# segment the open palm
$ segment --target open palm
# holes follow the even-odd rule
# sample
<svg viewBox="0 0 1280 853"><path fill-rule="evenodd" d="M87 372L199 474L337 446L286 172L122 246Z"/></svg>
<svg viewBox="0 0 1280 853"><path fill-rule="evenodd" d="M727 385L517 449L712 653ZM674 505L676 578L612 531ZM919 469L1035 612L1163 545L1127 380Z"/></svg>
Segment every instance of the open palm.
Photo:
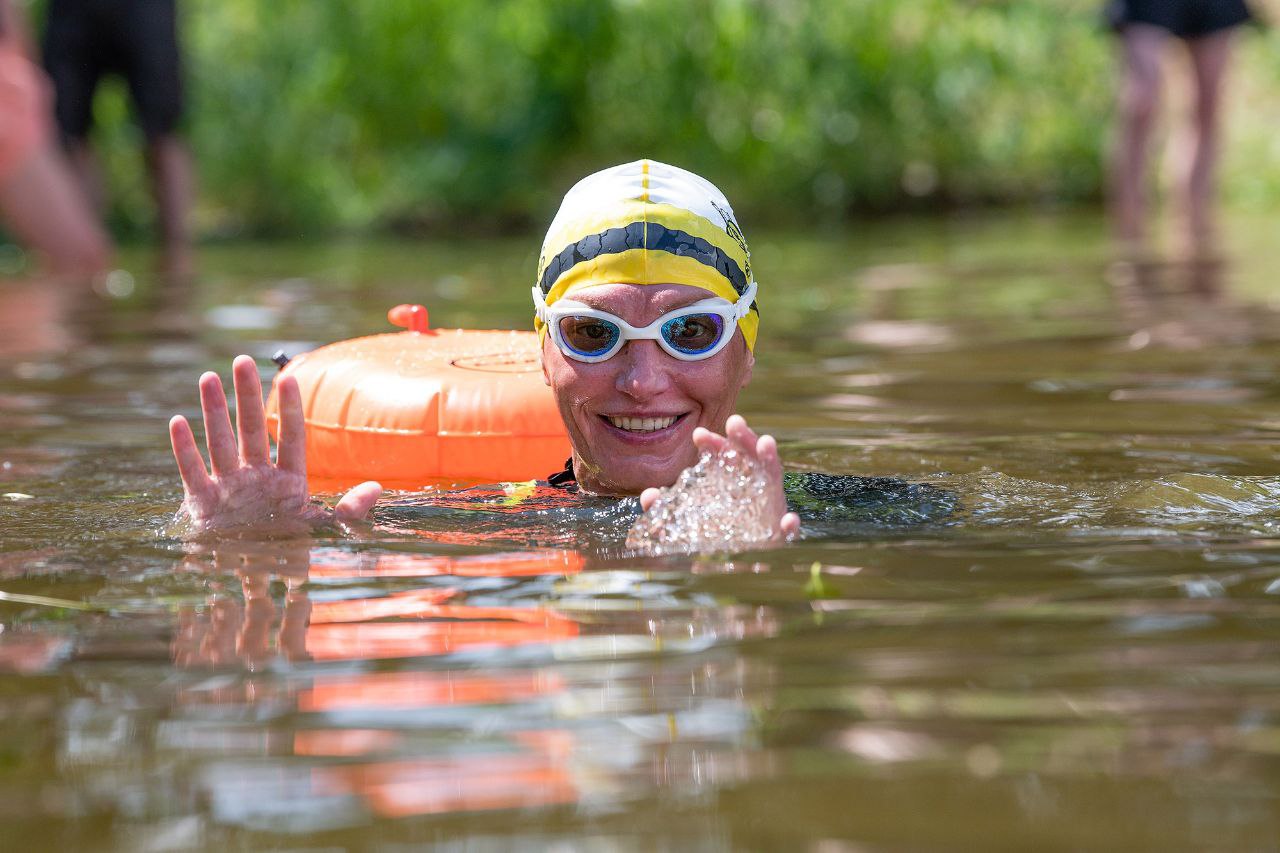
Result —
<svg viewBox="0 0 1280 853"><path fill-rule="evenodd" d="M758 436L748 425L742 416L735 414L726 419L725 434L721 435L701 427L695 428L692 435L693 442L700 453L720 454L732 450L751 463L760 467L766 477L766 487L758 493L743 497L759 503L760 515L771 520L770 525L774 532L772 539L777 542L787 541L797 536L800 530L800 516L789 510L783 486L783 471L775 439L771 435ZM646 512L660 499L661 489L648 488L640 496L641 509Z"/></svg>
<svg viewBox="0 0 1280 853"><path fill-rule="evenodd" d="M305 424L301 396L296 380L285 376L278 383L281 422L276 463L271 462L261 384L253 358L243 354L233 361L233 381L236 398L236 433L232 431L225 392L217 373L209 372L200 377L199 386L210 466L207 470L188 420L179 414L169 421L170 438L183 483L184 500L179 512L188 518L195 533L252 531L278 535L302 533L332 521L357 521L365 516L383 492L379 483L365 482L347 492L332 511L310 502L306 474Z"/></svg>

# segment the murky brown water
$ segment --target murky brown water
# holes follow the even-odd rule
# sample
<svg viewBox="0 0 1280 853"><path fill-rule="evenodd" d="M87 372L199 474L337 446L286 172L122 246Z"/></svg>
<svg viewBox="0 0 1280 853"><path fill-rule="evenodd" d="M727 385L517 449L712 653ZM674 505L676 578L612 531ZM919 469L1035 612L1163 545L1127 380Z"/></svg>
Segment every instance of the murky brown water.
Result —
<svg viewBox="0 0 1280 853"><path fill-rule="evenodd" d="M1274 849L1280 836L1280 484L1276 220L1235 222L1232 261L1223 267L1109 271L1097 221L1013 216L985 222L897 223L817 236L753 235L765 320L755 377L742 410L778 436L790 469L908 476L956 491L963 507L951 525L835 531L774 551L701 558L622 559L567 548L545 524L520 547L421 538L403 508L380 511L390 528L363 538L191 547L164 532L180 494L164 434L169 413L196 414L195 377L246 350L266 362L271 353L383 329L382 311L394 302L424 301L439 325L523 326L532 242L354 246L234 246L210 249L195 293L158 293L143 280L128 298L68 306L44 284L0 283L0 629L0 834L13 849L399 849L431 842L447 849L566 845L591 849Z"/></svg>

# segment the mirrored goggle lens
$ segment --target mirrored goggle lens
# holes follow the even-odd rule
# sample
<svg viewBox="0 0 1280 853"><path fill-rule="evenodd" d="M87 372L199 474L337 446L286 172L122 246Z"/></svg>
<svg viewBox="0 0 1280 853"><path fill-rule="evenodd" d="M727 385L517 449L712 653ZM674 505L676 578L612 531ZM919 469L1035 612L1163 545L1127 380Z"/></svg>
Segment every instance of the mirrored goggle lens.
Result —
<svg viewBox="0 0 1280 853"><path fill-rule="evenodd" d="M716 346L725 334L726 326L724 318L717 314L699 313L679 316L668 321L661 326L661 336L675 350L688 355L696 355L707 352Z"/></svg>
<svg viewBox="0 0 1280 853"><path fill-rule="evenodd" d="M568 316L559 320L558 326L561 339L568 348L579 355L594 356L608 352L619 340L622 330L613 323L599 318Z"/></svg>

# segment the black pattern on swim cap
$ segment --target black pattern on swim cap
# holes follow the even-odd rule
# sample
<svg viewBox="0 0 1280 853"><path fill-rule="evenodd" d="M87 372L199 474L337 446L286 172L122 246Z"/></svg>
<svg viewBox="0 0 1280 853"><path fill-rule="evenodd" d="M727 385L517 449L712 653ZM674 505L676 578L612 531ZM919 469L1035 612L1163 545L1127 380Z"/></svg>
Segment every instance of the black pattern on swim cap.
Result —
<svg viewBox="0 0 1280 853"><path fill-rule="evenodd" d="M653 251L664 251L679 256L692 258L718 271L740 295L748 286L747 276L733 258L706 240L676 229L670 229L658 223L635 222L623 227L609 229L599 234L588 236L565 248L549 261L538 284L544 294L548 294L560 276L577 264L591 260L602 255L617 254L633 249L647 249Z"/></svg>

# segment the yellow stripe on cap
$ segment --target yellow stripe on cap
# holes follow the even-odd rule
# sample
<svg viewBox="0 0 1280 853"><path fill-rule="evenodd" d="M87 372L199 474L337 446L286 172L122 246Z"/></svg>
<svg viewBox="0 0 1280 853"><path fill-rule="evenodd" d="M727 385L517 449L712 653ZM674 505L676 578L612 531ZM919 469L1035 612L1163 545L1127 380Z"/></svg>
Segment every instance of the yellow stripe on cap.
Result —
<svg viewBox="0 0 1280 853"><path fill-rule="evenodd" d="M557 279L550 293L545 297L547 305L580 290L605 283L641 284L677 283L701 288L730 302L736 302L739 295L717 271L698 260L669 253L634 249L623 252L599 256L595 259L578 263ZM760 315L752 310L738 323L749 349L754 350ZM539 322L536 327L540 333L545 329Z"/></svg>

